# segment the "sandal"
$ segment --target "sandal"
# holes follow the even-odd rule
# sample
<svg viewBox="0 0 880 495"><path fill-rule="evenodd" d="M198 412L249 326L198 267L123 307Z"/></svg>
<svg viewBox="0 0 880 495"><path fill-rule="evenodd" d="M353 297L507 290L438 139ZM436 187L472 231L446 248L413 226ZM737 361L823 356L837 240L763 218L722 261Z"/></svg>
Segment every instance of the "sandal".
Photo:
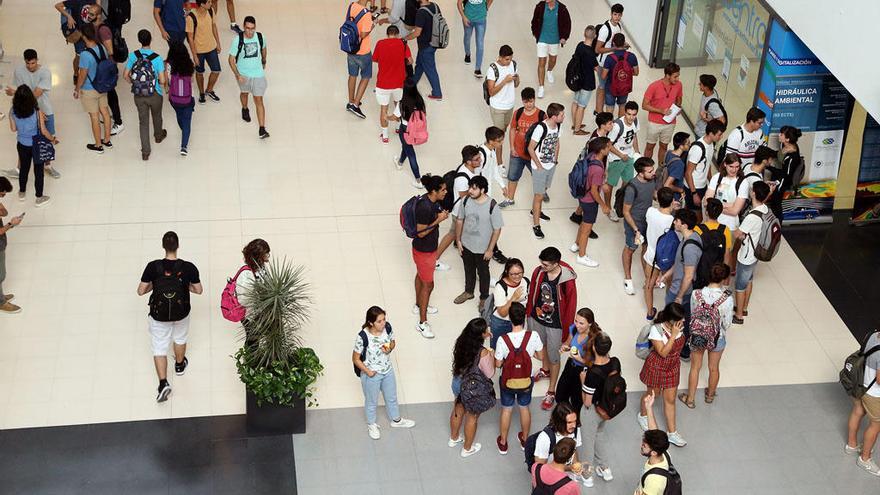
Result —
<svg viewBox="0 0 880 495"><path fill-rule="evenodd" d="M695 401L691 400L689 402L688 398L688 394L686 393L685 393L678 394L678 400L685 404L689 409L695 409Z"/></svg>
<svg viewBox="0 0 880 495"><path fill-rule="evenodd" d="M744 323L744 320L735 316L733 316L732 319L732 323L735 324L740 324L740 325Z"/></svg>
<svg viewBox="0 0 880 495"><path fill-rule="evenodd" d="M705 389L705 403L710 404L712 404L717 394L718 393L709 395L708 389Z"/></svg>
<svg viewBox="0 0 880 495"><path fill-rule="evenodd" d="M585 135L589 135L590 133L582 129L580 129L573 132L574 135L582 136Z"/></svg>
<svg viewBox="0 0 880 495"><path fill-rule="evenodd" d="M744 317L749 315L748 310L743 310L742 314L743 314ZM737 307L734 307L734 314L737 310Z"/></svg>

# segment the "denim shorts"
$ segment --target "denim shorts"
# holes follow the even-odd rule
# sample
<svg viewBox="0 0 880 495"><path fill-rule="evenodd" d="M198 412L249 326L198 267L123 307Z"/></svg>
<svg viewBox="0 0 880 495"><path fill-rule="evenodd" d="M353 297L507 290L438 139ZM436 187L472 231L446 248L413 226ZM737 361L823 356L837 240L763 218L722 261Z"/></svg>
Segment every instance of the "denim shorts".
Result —
<svg viewBox="0 0 880 495"><path fill-rule="evenodd" d="M456 399L460 394L461 382L462 380L460 376L453 376L451 384L451 391Z"/></svg>
<svg viewBox="0 0 880 495"><path fill-rule="evenodd" d="M631 250L635 250L639 247L635 242L635 231L631 227L628 222L624 221L625 243L626 247ZM639 225L637 222L637 227L644 237L644 233L647 230L644 225Z"/></svg>
<svg viewBox="0 0 880 495"><path fill-rule="evenodd" d="M46 115L45 125L50 134L54 135L56 134L55 121L54 114L50 115Z"/></svg>
<svg viewBox="0 0 880 495"><path fill-rule="evenodd" d="M623 105L627 103L628 99L628 95L614 97L606 87L605 98L605 106L613 107L616 103L618 105Z"/></svg>
<svg viewBox="0 0 880 495"><path fill-rule="evenodd" d="M205 53L198 53L198 63L195 69L199 73L205 73L205 64L206 62L212 72L221 72L221 67L218 54L216 50L212 50Z"/></svg>
<svg viewBox="0 0 880 495"><path fill-rule="evenodd" d="M741 262L737 262L735 281L735 288L736 292L743 292L747 289L748 285L752 280L754 275L754 272L757 262L753 264L749 265L742 264Z"/></svg>
<svg viewBox="0 0 880 495"><path fill-rule="evenodd" d="M490 323L491 333L490 346L492 349L496 349L497 341L504 335L512 331L512 324L510 320L506 320L498 317L493 314L490 319Z"/></svg>
<svg viewBox="0 0 880 495"><path fill-rule="evenodd" d="M356 77L360 76L363 79L370 79L372 76L372 53L368 53L362 55L348 54L347 59L348 73L350 77Z"/></svg>
<svg viewBox="0 0 880 495"><path fill-rule="evenodd" d="M588 202L579 201L579 203L583 213L582 222L580 223L591 224L595 224L598 214L599 207L598 203L594 202L586 203Z"/></svg>
<svg viewBox="0 0 880 495"><path fill-rule="evenodd" d="M522 407L527 407L530 405L532 398L532 387L530 386L527 390L521 391L515 391L507 389L503 387L500 388L500 397L501 407L510 408L516 404Z"/></svg>
<svg viewBox="0 0 880 495"><path fill-rule="evenodd" d="M586 108L588 105L593 91L589 90L580 90L574 93L574 97L573 101L582 108Z"/></svg>
<svg viewBox="0 0 880 495"><path fill-rule="evenodd" d="M720 336L716 343L714 349L710 352L718 352L723 351L726 347L726 336Z"/></svg>
<svg viewBox="0 0 880 495"><path fill-rule="evenodd" d="M531 174L530 159L521 158L511 155L509 158L509 164L507 178L510 181L516 182L520 180L525 170L528 169Z"/></svg>

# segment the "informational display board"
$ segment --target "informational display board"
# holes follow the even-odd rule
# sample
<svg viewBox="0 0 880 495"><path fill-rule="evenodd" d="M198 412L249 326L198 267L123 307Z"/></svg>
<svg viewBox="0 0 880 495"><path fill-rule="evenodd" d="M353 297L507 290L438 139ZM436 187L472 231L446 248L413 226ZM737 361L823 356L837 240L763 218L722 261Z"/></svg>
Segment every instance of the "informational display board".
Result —
<svg viewBox="0 0 880 495"><path fill-rule="evenodd" d="M858 224L880 221L880 124L868 114L863 139L863 143L856 195L853 209L852 222Z"/></svg>

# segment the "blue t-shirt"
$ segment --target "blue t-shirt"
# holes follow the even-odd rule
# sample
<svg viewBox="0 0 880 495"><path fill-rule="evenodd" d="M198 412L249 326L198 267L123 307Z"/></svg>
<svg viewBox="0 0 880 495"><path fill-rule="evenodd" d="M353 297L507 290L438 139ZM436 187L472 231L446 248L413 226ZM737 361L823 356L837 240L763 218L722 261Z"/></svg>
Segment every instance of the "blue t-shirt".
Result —
<svg viewBox="0 0 880 495"><path fill-rule="evenodd" d="M162 89L159 80L159 76L164 70L164 62L160 55L152 60L152 64L155 76L155 85L156 91L159 95L163 95ZM141 48L131 52L128 57L126 64L126 69L130 71L135 63L136 59L135 51L140 52L143 58L146 58L155 52L149 49Z"/></svg>
<svg viewBox="0 0 880 495"><path fill-rule="evenodd" d="M106 52L101 45L95 45L97 46L85 50L80 54L79 65L79 69L87 69L87 76L82 88L84 90L94 90L91 80L96 77L98 61L89 51L90 50L94 52L99 58L106 58L107 56Z"/></svg>
<svg viewBox="0 0 880 495"><path fill-rule="evenodd" d="M665 163L667 167L669 176L670 177L674 178L673 186L684 189L686 187L684 182L685 164L681 158L668 150L665 159ZM676 192L674 196L676 200L681 200L681 193Z"/></svg>
<svg viewBox="0 0 880 495"><path fill-rule="evenodd" d="M552 9L545 4L541 34L538 41L542 43L551 44L556 44L560 43L560 38L558 24L559 5Z"/></svg>
<svg viewBox="0 0 880 495"><path fill-rule="evenodd" d="M185 0L154 0L154 8L160 8L160 17L165 30L169 32L179 32L181 33L185 31L185 13L184 6Z"/></svg>
<svg viewBox="0 0 880 495"><path fill-rule="evenodd" d="M265 76L264 69L262 63L262 54L258 36L256 32L252 38L243 37L242 53L239 57L239 48L240 36L234 36L231 43L229 51L229 55L236 59L237 56L236 65L240 74L245 77L252 78L261 78ZM262 48L266 48L266 41L264 37Z"/></svg>
<svg viewBox="0 0 880 495"><path fill-rule="evenodd" d="M39 133L39 124L37 110L32 115L26 118L20 118L13 112L10 113L15 122L17 130L17 141L24 146L33 147L33 138Z"/></svg>
<svg viewBox="0 0 880 495"><path fill-rule="evenodd" d="M603 68L608 70L610 76L618 60L626 54L626 59L633 68L638 66L637 58L633 53L622 50L615 50L612 54L607 54L604 59ZM605 81L606 90L610 90L612 78L608 77ZM616 59L611 56L613 54Z"/></svg>

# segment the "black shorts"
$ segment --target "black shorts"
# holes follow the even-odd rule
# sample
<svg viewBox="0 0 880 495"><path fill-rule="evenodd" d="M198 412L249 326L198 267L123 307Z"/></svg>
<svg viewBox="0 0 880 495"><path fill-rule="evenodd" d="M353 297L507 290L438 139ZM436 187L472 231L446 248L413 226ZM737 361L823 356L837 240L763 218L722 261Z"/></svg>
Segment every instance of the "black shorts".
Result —
<svg viewBox="0 0 880 495"><path fill-rule="evenodd" d="M698 211L702 211L702 205L696 205L693 200L693 195L686 187L685 189L684 195L685 199L685 205L687 209ZM697 188L696 191L699 196L704 200L707 190L707 186L702 188Z"/></svg>

